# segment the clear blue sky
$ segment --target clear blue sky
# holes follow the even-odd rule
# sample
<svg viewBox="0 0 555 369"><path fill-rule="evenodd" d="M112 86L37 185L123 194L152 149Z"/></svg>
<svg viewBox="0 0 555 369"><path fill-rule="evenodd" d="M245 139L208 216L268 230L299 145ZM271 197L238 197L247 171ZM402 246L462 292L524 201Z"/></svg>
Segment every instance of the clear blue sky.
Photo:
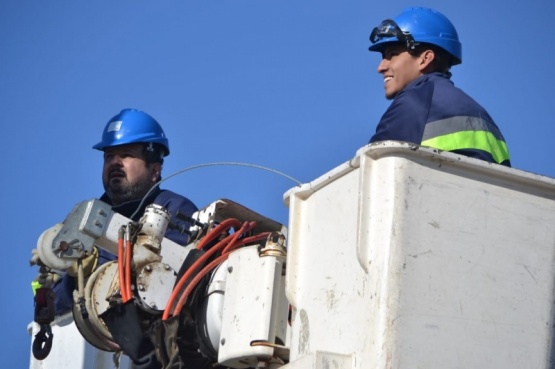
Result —
<svg viewBox="0 0 555 369"><path fill-rule="evenodd" d="M359 147L365 145L389 102L385 100L381 76L376 73L379 55L367 52L369 31L383 19L394 17L406 7L416 5L434 7L453 20L463 45L463 64L453 68L453 82L485 106L505 134L515 168L555 177L553 63L555 47L551 39L555 2L551 0L508 1L460 0L385 1L353 0L117 0L1 0L0 5L0 114L3 136L0 152L4 161L1 197L3 212L0 228L3 241L3 291L2 318L4 337L0 350L3 368L28 368L30 341L25 328L33 317L33 301L30 284L37 272L27 264L40 232L64 219L75 204L101 195L101 154L90 147L99 141L104 124L124 107L140 108L154 116L163 126L169 139L172 152L164 167L165 176L188 166L221 161L245 162L271 167L307 183L351 158ZM282 177L252 168L218 166L193 170L168 180L163 186L186 195L201 208L219 198L229 198L285 224L288 217L281 195L296 184Z"/></svg>

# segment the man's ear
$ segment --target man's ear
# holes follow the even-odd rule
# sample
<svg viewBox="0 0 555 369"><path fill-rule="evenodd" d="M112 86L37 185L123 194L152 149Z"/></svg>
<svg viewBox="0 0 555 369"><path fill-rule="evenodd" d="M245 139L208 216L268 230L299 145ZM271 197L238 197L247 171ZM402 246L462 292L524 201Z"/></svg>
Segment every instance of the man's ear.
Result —
<svg viewBox="0 0 555 369"><path fill-rule="evenodd" d="M153 183L156 183L160 177L161 173L162 166L161 163L157 162L155 163L149 164L152 166L152 170L151 173L152 177L151 179Z"/></svg>
<svg viewBox="0 0 555 369"><path fill-rule="evenodd" d="M432 63L435 58L435 54L433 50L429 49L427 49L421 53L419 57L420 59L419 69L422 73L426 73L427 69L431 66Z"/></svg>

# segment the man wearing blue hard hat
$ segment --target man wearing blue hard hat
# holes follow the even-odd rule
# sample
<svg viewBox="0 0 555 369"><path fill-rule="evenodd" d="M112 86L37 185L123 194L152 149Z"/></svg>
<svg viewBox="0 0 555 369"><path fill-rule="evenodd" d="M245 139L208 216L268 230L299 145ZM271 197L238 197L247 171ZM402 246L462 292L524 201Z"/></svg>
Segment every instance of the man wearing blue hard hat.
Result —
<svg viewBox="0 0 555 369"><path fill-rule="evenodd" d="M489 162L510 166L510 158L507 145L498 127L485 109L460 89L456 88L450 79L452 66L462 63L462 50L456 29L446 16L432 9L415 7L407 9L393 19L384 20L372 30L370 37L372 44L368 50L382 53L382 59L376 71L384 76L385 97L393 101L382 117L369 143L387 140L405 141L485 160Z"/></svg>
<svg viewBox="0 0 555 369"><path fill-rule="evenodd" d="M162 205L173 214L177 211L190 216L198 209L189 199L170 191L156 188L143 203L141 209L136 212L138 205L155 184L161 180L161 174L164 157L170 154L169 143L161 126L154 118L142 111L133 109L124 109L106 124L101 141L92 148L103 151L104 155L104 161L102 179L105 192L100 199L113 206L113 210L125 216L130 217L135 213L133 220L138 220L144 211L145 206L152 203ZM187 242L188 236L175 229L170 229L165 236L182 245ZM172 222L181 223L176 218Z"/></svg>
<svg viewBox="0 0 555 369"><path fill-rule="evenodd" d="M177 212L190 217L198 209L189 199L173 192L156 187L143 202L144 197L160 179L164 157L170 153L168 140L160 124L152 117L144 112L133 109L125 109L109 120L104 129L101 141L92 148L103 151L104 157L102 180L105 192L99 199L112 206L114 211L136 221L142 216L147 205L155 203L164 207L171 213L171 222L178 226L167 229L165 237L184 246L188 241L188 235L178 229L189 229L189 223L176 217ZM57 315L71 310L73 303L72 292L75 288L75 282L70 269L67 275L60 279L54 287L55 297L55 310ZM84 264L89 273L99 265L116 258L116 256L95 248L93 253Z"/></svg>

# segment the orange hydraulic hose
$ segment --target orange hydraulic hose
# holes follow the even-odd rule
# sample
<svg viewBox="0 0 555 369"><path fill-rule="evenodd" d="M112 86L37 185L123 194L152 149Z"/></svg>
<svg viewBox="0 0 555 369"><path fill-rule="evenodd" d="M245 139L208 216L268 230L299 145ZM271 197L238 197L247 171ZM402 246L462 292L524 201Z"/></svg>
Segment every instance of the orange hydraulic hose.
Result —
<svg viewBox="0 0 555 369"><path fill-rule="evenodd" d="M243 238L245 239L240 240L240 242L234 245L232 245L228 247L228 252L226 253L229 253L233 251L237 248L244 245L262 240L267 238L271 233L272 232L264 232L248 237Z"/></svg>
<svg viewBox="0 0 555 369"><path fill-rule="evenodd" d="M234 237L232 239L228 244L222 251L222 254L226 253L237 241L238 238L242 235L251 230L256 226L256 222L252 221L251 222L245 221L241 227L238 231L234 233Z"/></svg>
<svg viewBox="0 0 555 369"><path fill-rule="evenodd" d="M237 239L231 241L225 248L229 250L229 252L225 252L202 269L191 281L179 299L173 312L173 316L179 315L189 296L192 291L204 276L218 265L227 259L232 251L246 244L261 240L267 238L270 232L265 232L257 235L245 238L239 242L233 242ZM256 222L250 222L249 225L255 226Z"/></svg>
<svg viewBox="0 0 555 369"><path fill-rule="evenodd" d="M177 296L182 289L185 283L198 268L202 264L215 253L227 245L229 241L234 235L229 235L209 249L206 253L199 257L183 275L175 286L167 302L164 312L162 316L162 320L167 320L169 316L172 309L172 306L177 297Z"/></svg>
<svg viewBox="0 0 555 369"><path fill-rule="evenodd" d="M123 233L124 233L123 227L119 228L118 237L118 272L120 291L121 296L124 301L126 300L126 292L124 289L125 282L124 261L124 237Z"/></svg>
<svg viewBox="0 0 555 369"><path fill-rule="evenodd" d="M124 286L125 292L125 296L122 300L124 304L132 298L131 280L132 258L133 251L132 249L133 245L132 244L132 240L128 239L126 240L125 265L125 282Z"/></svg>
<svg viewBox="0 0 555 369"><path fill-rule="evenodd" d="M197 244L196 248L201 249L205 247L208 243L218 237L222 232L227 231L233 227L234 229L242 224L238 220L233 218L230 218L223 221L215 227Z"/></svg>
<svg viewBox="0 0 555 369"><path fill-rule="evenodd" d="M218 265L224 261L229 257L229 253L221 255L203 268L200 272L195 275L191 282L186 288L176 305L173 314L175 316L179 315L189 295L199 282L204 276Z"/></svg>
<svg viewBox="0 0 555 369"><path fill-rule="evenodd" d="M174 287L166 305L162 319L166 320L169 316L173 303L186 281L191 275L209 256L213 255L217 250L223 246L224 242L228 240L233 235L229 235L222 240L221 240L213 247L204 255L194 262L186 273L185 273ZM224 220L216 226L197 244L196 248L200 250L204 248L207 244L223 233L229 231L232 227L236 227L240 225L240 222L236 219L230 218Z"/></svg>
<svg viewBox="0 0 555 369"><path fill-rule="evenodd" d="M237 245L244 245L255 242L265 239L267 239L271 232L264 232L242 239L240 244Z"/></svg>

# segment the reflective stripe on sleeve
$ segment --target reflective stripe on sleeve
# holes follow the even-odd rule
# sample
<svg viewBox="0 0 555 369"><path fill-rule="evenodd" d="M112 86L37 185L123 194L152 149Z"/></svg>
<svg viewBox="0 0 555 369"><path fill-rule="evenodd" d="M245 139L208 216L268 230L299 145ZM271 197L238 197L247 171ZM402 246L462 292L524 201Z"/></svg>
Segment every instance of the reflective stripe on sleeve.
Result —
<svg viewBox="0 0 555 369"><path fill-rule="evenodd" d="M490 153L494 159L499 164L510 158L506 143L502 139L498 139L492 132L484 131L477 131L472 130L468 131L460 131L446 134L421 141L421 145L435 148L446 151L452 151L466 149L478 149Z"/></svg>
<svg viewBox="0 0 555 369"><path fill-rule="evenodd" d="M427 123L423 134L422 141L426 141L432 138L462 131L482 131L491 132L496 139L501 141L505 141L497 126L485 119L479 117L465 116L456 116Z"/></svg>

